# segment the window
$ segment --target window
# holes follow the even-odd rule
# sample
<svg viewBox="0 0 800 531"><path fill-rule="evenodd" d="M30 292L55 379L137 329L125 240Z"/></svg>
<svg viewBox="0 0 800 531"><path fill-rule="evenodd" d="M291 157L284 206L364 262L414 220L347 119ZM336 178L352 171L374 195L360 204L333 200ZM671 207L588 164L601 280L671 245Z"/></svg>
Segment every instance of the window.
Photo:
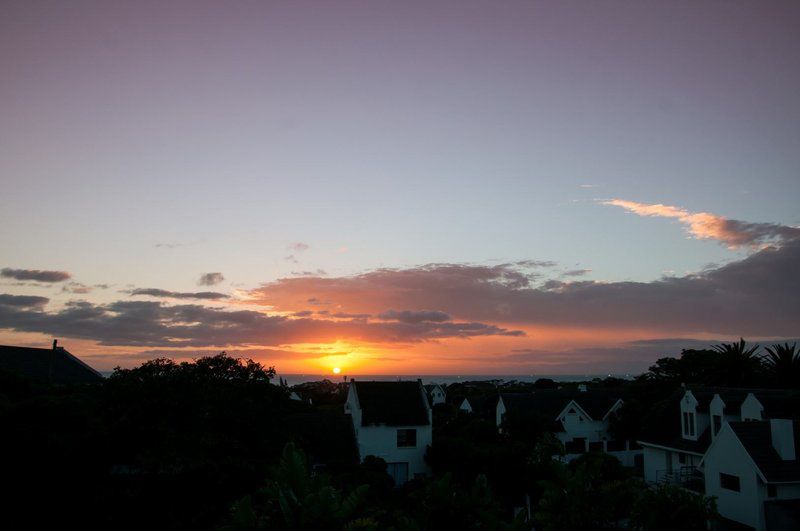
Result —
<svg viewBox="0 0 800 531"><path fill-rule="evenodd" d="M740 492L740 480L738 476L730 475L731 474L719 473L720 483L720 487L724 489L733 491Z"/></svg>
<svg viewBox="0 0 800 531"><path fill-rule="evenodd" d="M683 432L684 436L688 436L692 437L695 436L695 414L692 412L683 412Z"/></svg>
<svg viewBox="0 0 800 531"><path fill-rule="evenodd" d="M678 459L680 464L685 465L687 460L687 455L682 453L679 453L678 455Z"/></svg>
<svg viewBox="0 0 800 531"><path fill-rule="evenodd" d="M417 441L417 433L416 429L397 429L397 447L416 447Z"/></svg>
<svg viewBox="0 0 800 531"><path fill-rule="evenodd" d="M721 416L717 415L713 415L712 417L713 423L713 432L715 435L718 434L721 428Z"/></svg>
<svg viewBox="0 0 800 531"><path fill-rule="evenodd" d="M777 497L777 486L774 484L768 484L767 487L767 495L769 498L773 498Z"/></svg>

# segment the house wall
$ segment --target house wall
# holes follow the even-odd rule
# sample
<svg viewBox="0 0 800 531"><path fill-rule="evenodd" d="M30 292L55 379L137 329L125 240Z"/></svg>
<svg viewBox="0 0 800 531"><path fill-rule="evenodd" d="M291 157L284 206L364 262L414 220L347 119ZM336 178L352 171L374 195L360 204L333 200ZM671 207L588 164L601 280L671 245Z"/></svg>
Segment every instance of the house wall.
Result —
<svg viewBox="0 0 800 531"><path fill-rule="evenodd" d="M503 400L500 398L496 407L496 424L499 428L501 426L506 410Z"/></svg>
<svg viewBox="0 0 800 531"><path fill-rule="evenodd" d="M719 514L724 517L754 528L758 531L764 531L763 501L766 487L759 482L756 470L751 460L731 429L729 425L724 425L714 444L707 453L704 460L706 496L716 496ZM719 473L730 474L739 477L740 491L736 492L721 488Z"/></svg>
<svg viewBox="0 0 800 531"><path fill-rule="evenodd" d="M752 393L749 393L741 405L741 420L751 419L758 420L763 420L762 414L763 406Z"/></svg>
<svg viewBox="0 0 800 531"><path fill-rule="evenodd" d="M430 394L431 396L431 401L432 405L442 404L445 403L445 394L443 390L438 386L437 386L432 389Z"/></svg>
<svg viewBox="0 0 800 531"><path fill-rule="evenodd" d="M647 482L657 482L657 472L666 468L667 452L661 449L643 446L644 478Z"/></svg>
<svg viewBox="0 0 800 531"><path fill-rule="evenodd" d="M578 419L584 415L580 414L567 414L563 416L564 420L562 424L565 430L555 435L563 442L569 442L576 438L585 438L589 442L594 442L601 441L608 437L608 423L603 421L593 421L589 420L584 417L582 422Z"/></svg>
<svg viewBox="0 0 800 531"><path fill-rule="evenodd" d="M356 433L361 461L369 454L381 458L388 463L408 463L409 473L409 479L413 478L415 474L429 474L430 470L424 459L428 447L432 442L432 430L430 425L424 426L357 426ZM397 433L398 429L417 429L417 445L413 447L397 447Z"/></svg>

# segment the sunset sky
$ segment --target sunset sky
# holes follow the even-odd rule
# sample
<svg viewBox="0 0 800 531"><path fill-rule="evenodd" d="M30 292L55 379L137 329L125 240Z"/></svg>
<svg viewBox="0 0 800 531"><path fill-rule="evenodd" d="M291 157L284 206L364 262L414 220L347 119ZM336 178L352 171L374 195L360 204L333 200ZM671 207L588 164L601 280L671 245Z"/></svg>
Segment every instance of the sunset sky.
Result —
<svg viewBox="0 0 800 531"><path fill-rule="evenodd" d="M800 338L800 2L358 1L69 1L32 1L0 3L0 343L47 347L53 338L100 371L165 356L185 359L225 350L275 366L284 373L404 374L570 374L639 373L659 357L741 336L759 342Z"/></svg>

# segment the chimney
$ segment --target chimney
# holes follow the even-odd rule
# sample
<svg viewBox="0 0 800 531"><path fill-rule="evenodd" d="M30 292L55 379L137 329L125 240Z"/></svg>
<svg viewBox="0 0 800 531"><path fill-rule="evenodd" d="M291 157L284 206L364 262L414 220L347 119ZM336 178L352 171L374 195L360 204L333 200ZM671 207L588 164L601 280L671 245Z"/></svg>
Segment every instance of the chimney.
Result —
<svg viewBox="0 0 800 531"><path fill-rule="evenodd" d="M793 421L789 419L770 419L770 425L772 446L778 454L782 460L796 460L795 443L793 429Z"/></svg>
<svg viewBox="0 0 800 531"><path fill-rule="evenodd" d="M56 339L54 339L52 344L52 348L53 350L57 350L57 344L58 340Z"/></svg>

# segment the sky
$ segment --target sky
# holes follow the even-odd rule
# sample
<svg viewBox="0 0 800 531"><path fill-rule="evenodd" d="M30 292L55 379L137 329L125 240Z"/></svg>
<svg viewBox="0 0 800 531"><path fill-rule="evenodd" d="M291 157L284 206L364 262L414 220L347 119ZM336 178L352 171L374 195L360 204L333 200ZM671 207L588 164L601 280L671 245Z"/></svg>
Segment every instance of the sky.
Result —
<svg viewBox="0 0 800 531"><path fill-rule="evenodd" d="M0 3L0 343L47 347L53 338L98 369L131 366L159 356L187 359L224 350L275 366L283 373L416 374L565 374L640 373L659 357L739 337L765 342L800 338L800 101L800 4L793 2L408 1L61 2L36 1Z"/></svg>

